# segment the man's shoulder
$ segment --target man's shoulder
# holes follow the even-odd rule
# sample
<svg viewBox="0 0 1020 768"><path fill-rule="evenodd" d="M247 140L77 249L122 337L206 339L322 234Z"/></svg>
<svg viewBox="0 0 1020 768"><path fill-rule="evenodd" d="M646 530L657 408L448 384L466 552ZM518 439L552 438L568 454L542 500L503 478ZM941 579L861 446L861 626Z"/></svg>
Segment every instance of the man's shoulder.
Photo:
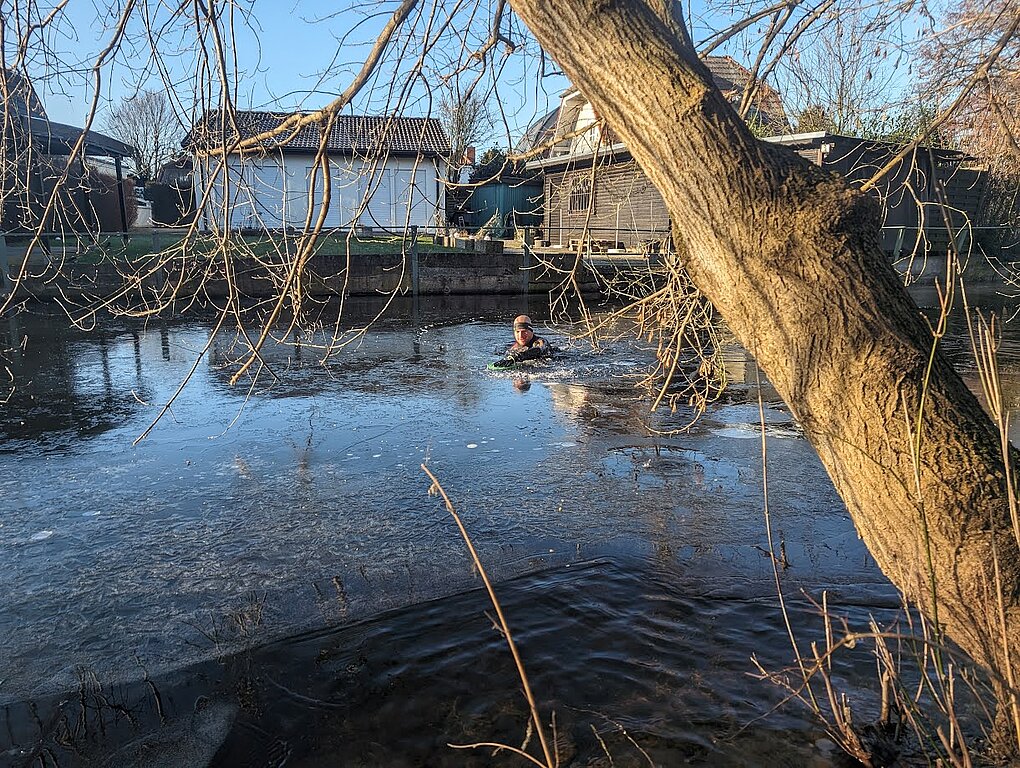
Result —
<svg viewBox="0 0 1020 768"><path fill-rule="evenodd" d="M543 338L535 336L530 348L539 350L544 354L551 354L554 352L554 348L548 341Z"/></svg>

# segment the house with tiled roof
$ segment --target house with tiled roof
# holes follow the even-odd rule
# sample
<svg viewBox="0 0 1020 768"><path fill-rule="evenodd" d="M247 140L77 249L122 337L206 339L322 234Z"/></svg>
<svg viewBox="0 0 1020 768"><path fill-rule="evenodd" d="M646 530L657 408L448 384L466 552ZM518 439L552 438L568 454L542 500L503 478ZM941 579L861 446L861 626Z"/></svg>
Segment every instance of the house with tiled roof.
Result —
<svg viewBox="0 0 1020 768"><path fill-rule="evenodd" d="M197 203L205 225L211 228L254 229L304 228L310 209L312 226L324 209L324 228L358 228L364 230L399 231L408 226L437 227L445 223L444 184L451 143L437 119L394 116L338 115L329 120L304 113L249 111L230 113L209 111L194 126L182 144L193 157ZM328 186L324 167L316 158L321 146L328 160Z"/></svg>
<svg viewBox="0 0 1020 768"><path fill-rule="evenodd" d="M600 121L591 103L575 88L562 93L559 107L536 121L518 146L517 151L539 151L527 165L528 170L542 173L544 178L544 238L549 245L566 247L583 239L610 248L632 249L649 246L666 238L670 229L669 217L663 200L617 135ZM749 104L745 119L763 133L787 133L789 123L779 95L765 84L759 83L749 92L754 81L750 72L731 58L709 56L703 60L721 92L737 108L746 95Z"/></svg>
<svg viewBox="0 0 1020 768"><path fill-rule="evenodd" d="M752 73L729 56L709 56L702 59L712 76L714 83L735 109L741 109L745 97L748 102L744 119L756 129L759 135L766 134L772 135L786 133L790 124L779 94L765 82L753 82Z"/></svg>

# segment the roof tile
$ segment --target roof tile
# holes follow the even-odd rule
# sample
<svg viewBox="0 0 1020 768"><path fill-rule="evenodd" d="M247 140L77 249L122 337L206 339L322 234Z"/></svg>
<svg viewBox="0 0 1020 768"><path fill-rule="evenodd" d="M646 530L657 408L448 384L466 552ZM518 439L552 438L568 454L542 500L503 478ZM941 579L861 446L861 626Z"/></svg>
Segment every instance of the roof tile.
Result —
<svg viewBox="0 0 1020 768"><path fill-rule="evenodd" d="M431 118L337 115L333 122L326 147L328 151L369 156L388 154L408 154L434 156L446 156L450 154L450 143L439 120ZM222 145L224 136L229 144L276 130L285 120L296 114L260 111L242 111L235 113L234 120L221 121L220 111L207 111L181 144L187 149L211 148ZM313 122L296 131L289 131L263 139L259 145L266 151L282 149L300 152L313 152L319 150L322 122Z"/></svg>

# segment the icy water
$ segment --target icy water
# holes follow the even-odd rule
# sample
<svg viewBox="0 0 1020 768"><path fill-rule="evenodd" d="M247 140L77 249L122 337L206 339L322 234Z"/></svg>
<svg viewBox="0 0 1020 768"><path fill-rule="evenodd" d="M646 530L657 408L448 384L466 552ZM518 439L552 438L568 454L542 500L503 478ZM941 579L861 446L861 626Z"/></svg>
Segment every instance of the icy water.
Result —
<svg viewBox="0 0 1020 768"><path fill-rule="evenodd" d="M726 349L731 388L687 433L666 437L656 432L685 416L653 415L632 383L650 362L650 352L629 341L595 351L569 339L570 327L548 321L538 299L444 297L393 309L368 335L321 366L315 335L268 348L260 376L229 386L237 349L223 336L201 360L179 399L146 439L132 446L198 360L212 325L206 322L105 323L90 332L68 330L66 319L37 306L0 329L6 354L15 386L0 413L0 766L367 766L520 765L522 759L488 749L456 750L448 745L490 740L518 745L527 738L527 712L509 654L456 528L419 467L426 461L456 504L504 604L545 717L555 714L561 765L843 765L837 750L803 709L783 702L783 691L755 679L751 656L775 671L793 662L766 549L756 368L740 347ZM811 448L765 384L770 500L774 530L789 560L784 589L828 598L852 622L893 619L899 600L862 545ZM563 354L523 375L485 370L495 349L509 342L509 318L529 310ZM853 654L839 658L835 676L850 691L873 684L873 661ZM1008 330L1002 353L1008 401L1018 400L1017 347ZM817 638L821 624L805 601L793 599L792 620L802 639ZM964 327L956 323L946 343L961 369L968 371ZM352 307L344 323L370 318L377 305ZM1016 302L990 294L981 300L998 311Z"/></svg>

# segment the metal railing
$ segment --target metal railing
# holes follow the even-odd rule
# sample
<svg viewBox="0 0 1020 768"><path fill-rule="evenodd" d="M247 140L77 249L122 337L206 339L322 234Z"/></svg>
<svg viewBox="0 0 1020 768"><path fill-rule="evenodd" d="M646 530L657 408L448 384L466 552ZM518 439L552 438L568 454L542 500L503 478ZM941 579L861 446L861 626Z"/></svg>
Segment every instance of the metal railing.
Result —
<svg viewBox="0 0 1020 768"><path fill-rule="evenodd" d="M543 243L551 247L559 247L575 249L579 246L584 246L590 250L601 252L617 251L640 252L657 252L670 244L672 239L671 231L667 228L599 227L572 227L568 226L554 227L537 227L536 244Z"/></svg>
<svg viewBox="0 0 1020 768"><path fill-rule="evenodd" d="M976 242L999 239L1001 248L1014 251L1020 257L1020 233L1015 228L1007 226L964 226L949 232L943 224L924 227L900 225L881 227L884 243L892 243L885 249L897 257L906 250L912 250L912 243L922 242L947 245L951 242L958 252L963 252Z"/></svg>

